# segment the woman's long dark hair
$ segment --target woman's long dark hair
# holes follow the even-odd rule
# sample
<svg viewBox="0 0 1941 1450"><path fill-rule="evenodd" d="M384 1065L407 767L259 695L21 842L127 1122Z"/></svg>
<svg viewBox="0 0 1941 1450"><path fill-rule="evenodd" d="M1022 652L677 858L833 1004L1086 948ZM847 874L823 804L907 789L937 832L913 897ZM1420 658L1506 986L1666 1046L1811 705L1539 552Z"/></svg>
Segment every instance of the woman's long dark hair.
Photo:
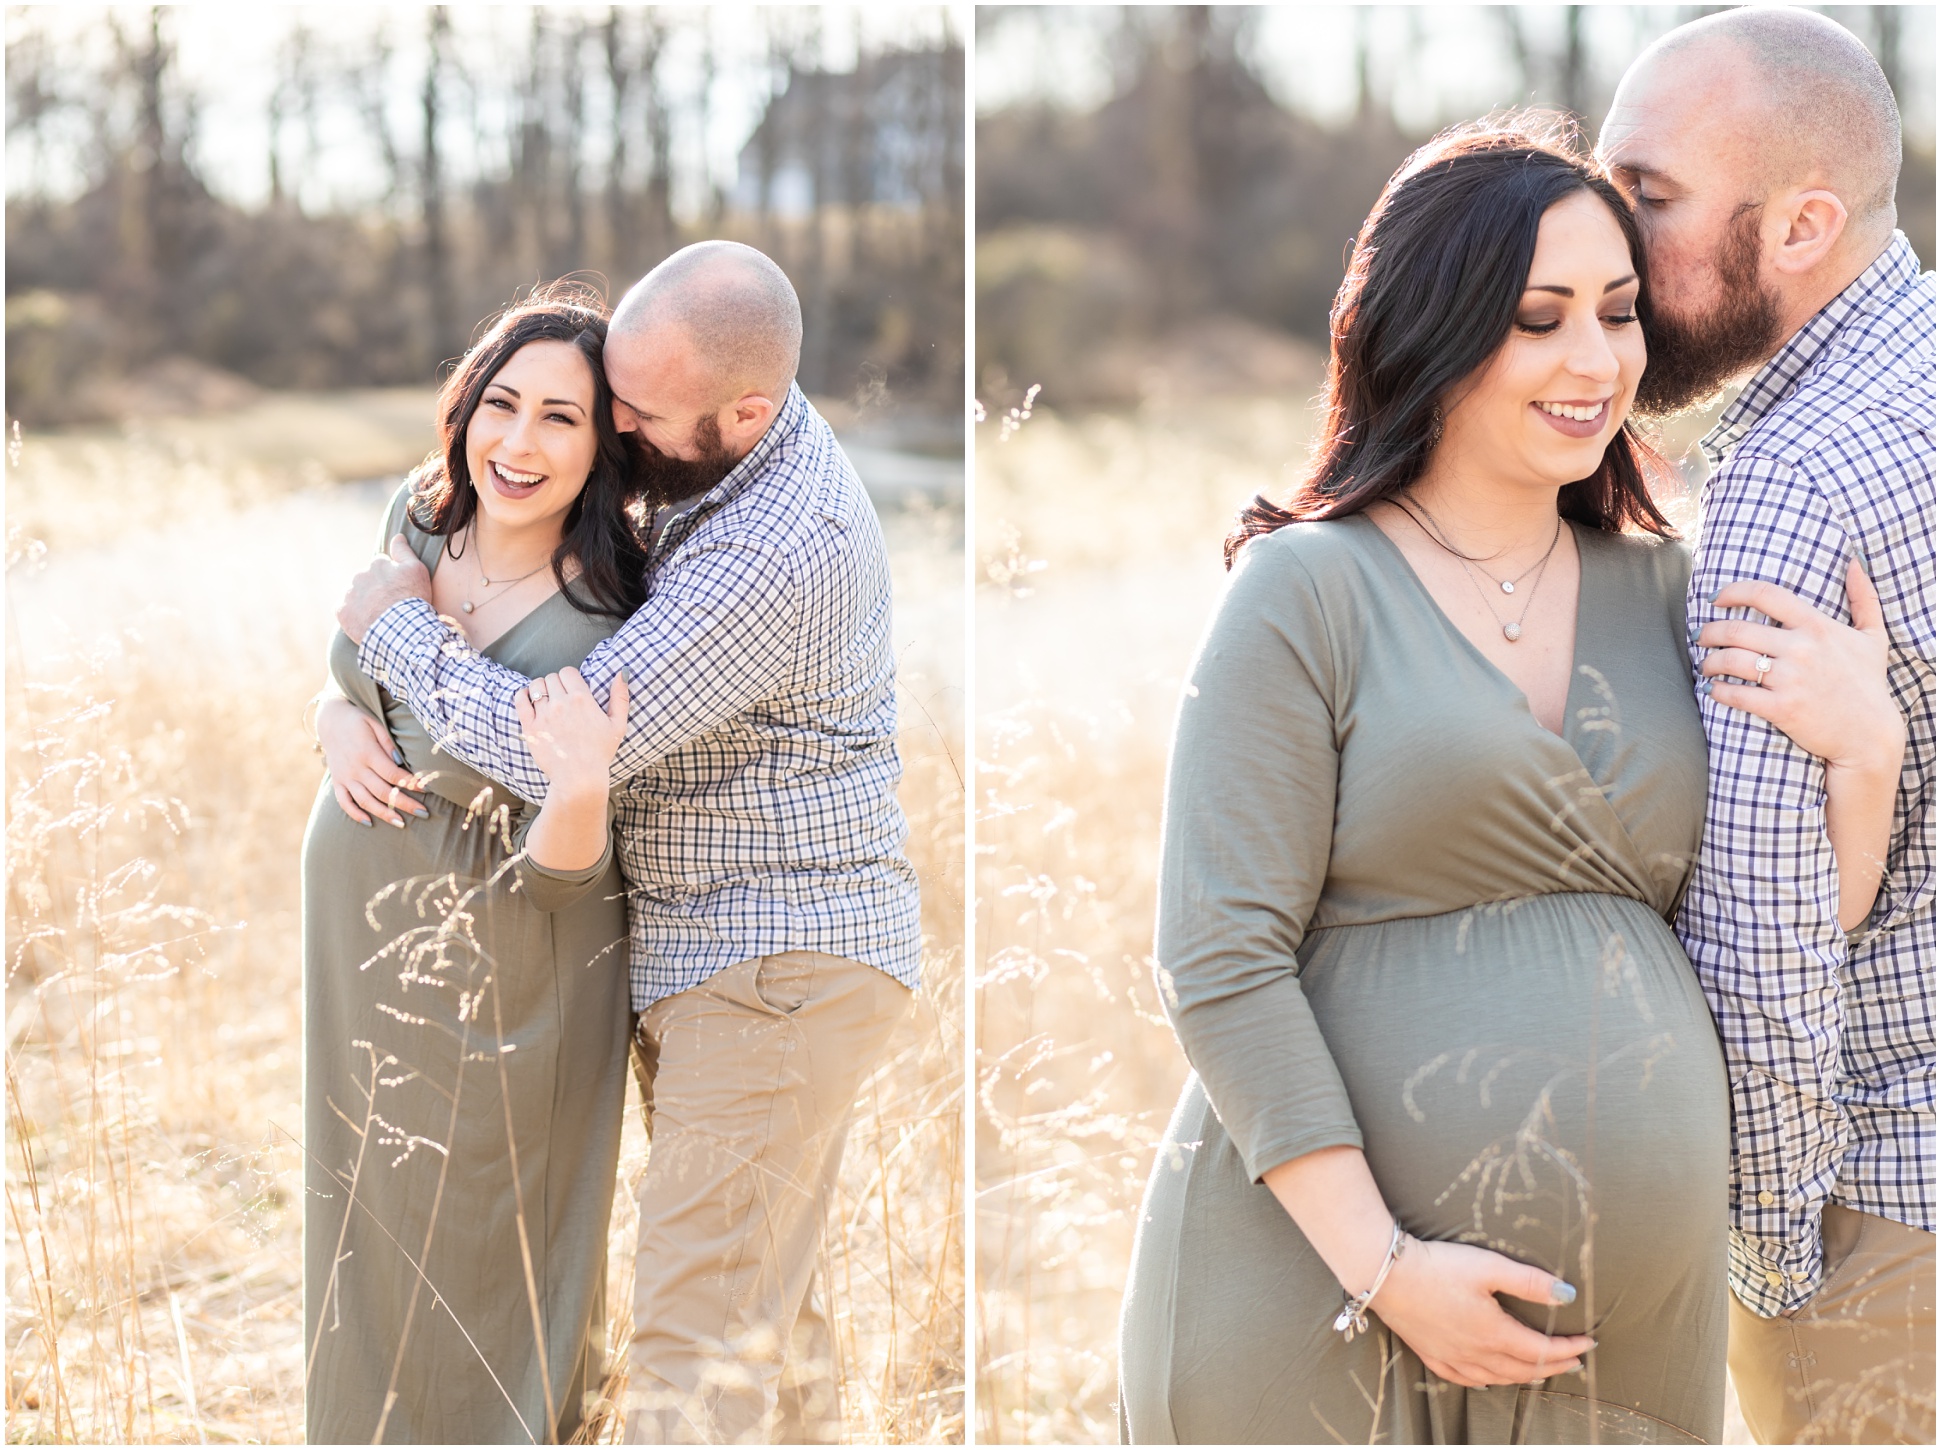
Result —
<svg viewBox="0 0 1941 1450"><path fill-rule="evenodd" d="M410 514L413 522L429 533L450 538L461 534L477 515L477 498L466 455L466 431L487 386L516 351L537 340L562 341L575 347L585 360L595 386L591 422L596 433L596 454L584 487L568 513L551 564L562 594L582 613L625 618L646 598L643 504L646 486L630 441L614 427L612 395L604 372L603 353L609 314L598 294L577 284L555 282L494 316L445 382L438 395L439 447L413 472ZM567 562L577 561L578 577L568 580Z"/></svg>
<svg viewBox="0 0 1941 1450"><path fill-rule="evenodd" d="M1487 364L1510 333L1527 284L1541 219L1550 206L1584 190L1607 204L1625 239L1640 286L1637 311L1649 319L1645 256L1631 208L1602 171L1579 154L1557 119L1522 112L1446 131L1417 150L1388 182L1356 239L1354 253L1331 313L1331 355L1323 391L1321 441L1308 475L1284 508L1257 496L1224 546L1229 569L1245 540L1295 522L1345 517L1400 492L1421 477L1438 434L1437 411L1457 386ZM1651 498L1646 472L1665 472L1664 462L1628 419L1612 439L1596 472L1559 490L1559 512L1567 518L1611 533L1634 527L1665 537L1675 532Z"/></svg>

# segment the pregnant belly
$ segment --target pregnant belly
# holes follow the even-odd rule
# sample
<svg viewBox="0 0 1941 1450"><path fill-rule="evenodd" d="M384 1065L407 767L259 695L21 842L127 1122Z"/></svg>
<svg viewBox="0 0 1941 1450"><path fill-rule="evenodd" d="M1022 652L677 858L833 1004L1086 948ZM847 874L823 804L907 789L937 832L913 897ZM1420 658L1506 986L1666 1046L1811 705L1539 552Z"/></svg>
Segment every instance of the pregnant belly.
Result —
<svg viewBox="0 0 1941 1450"><path fill-rule="evenodd" d="M1433 917L1317 931L1304 948L1303 984L1351 1098L1373 1173L1406 1228L1419 1237L1475 1243L1550 1269L1578 1287L1580 1302L1560 1317L1530 1305L1509 1306L1532 1324L1568 1332L1654 1311L1695 1267L1723 1255L1729 1113L1717 1035L1688 961L1664 922L1641 903L1612 896L1559 894Z"/></svg>

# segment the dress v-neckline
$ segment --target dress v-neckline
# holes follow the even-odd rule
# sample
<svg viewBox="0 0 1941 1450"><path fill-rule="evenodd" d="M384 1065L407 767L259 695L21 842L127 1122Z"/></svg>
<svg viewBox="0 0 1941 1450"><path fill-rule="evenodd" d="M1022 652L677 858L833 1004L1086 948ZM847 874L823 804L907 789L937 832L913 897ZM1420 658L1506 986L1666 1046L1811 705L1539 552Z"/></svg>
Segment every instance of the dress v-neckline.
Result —
<svg viewBox="0 0 1941 1450"><path fill-rule="evenodd" d="M1592 552L1583 548L1584 532L1574 521L1564 520L1572 532L1578 558L1579 572L1571 657L1560 731L1553 732L1536 717L1526 692L1494 661L1490 659L1448 615L1404 553L1378 522L1362 513L1351 517L1374 533L1408 579L1420 602L1430 611L1448 633L1456 639L1474 661L1513 696L1531 722L1545 736L1568 746L1584 765L1572 728L1578 713L1572 708L1578 691L1584 647L1586 619L1585 604L1590 567L1586 562Z"/></svg>
<svg viewBox="0 0 1941 1450"><path fill-rule="evenodd" d="M467 645L476 653L491 659L496 663L504 664L497 651L505 642L535 616L563 594L563 590L555 589L552 593L534 605L486 644L474 644L467 638ZM435 575L447 556L447 536L426 536L437 540L438 545L433 560L428 567L428 578ZM459 632L464 635L462 627Z"/></svg>

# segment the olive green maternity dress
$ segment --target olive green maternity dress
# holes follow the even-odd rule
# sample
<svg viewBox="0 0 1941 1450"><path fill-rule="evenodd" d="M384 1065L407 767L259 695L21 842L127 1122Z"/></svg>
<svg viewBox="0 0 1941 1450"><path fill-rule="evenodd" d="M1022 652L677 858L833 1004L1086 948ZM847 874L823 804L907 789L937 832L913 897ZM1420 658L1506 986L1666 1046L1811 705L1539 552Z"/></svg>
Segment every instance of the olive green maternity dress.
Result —
<svg viewBox="0 0 1941 1450"><path fill-rule="evenodd" d="M1681 546L1573 527L1582 563L1574 664L1562 738L1540 727L1516 687L1453 626L1376 523L1358 517L1288 527L1249 544L1185 690L1168 782L1158 932L1161 986L1193 1071L1159 1151L1144 1201L1121 1329L1123 1432L1135 1443L1688 1443L1720 1440L1724 1395L1727 1095L1716 1031L1687 959L1667 924L1700 841L1706 753L1691 689L1683 605L1690 558ZM1258 1177L1297 1155L1340 1144L1362 1146L1387 1203L1415 1237L1476 1243L1559 1274L1579 1290L1566 1309L1500 1301L1545 1333L1594 1333L1586 1371L1527 1386L1464 1390L1436 1378L1371 1312L1369 1333L1347 1343L1332 1328L1342 1289Z"/></svg>
<svg viewBox="0 0 1941 1450"><path fill-rule="evenodd" d="M604 1371L606 1242L619 1147L629 1032L625 903L612 850L586 872L552 873L515 854L534 811L437 749L410 711L357 669L355 646L339 632L329 653L333 679L346 696L385 720L412 770L430 776L425 819L364 828L341 812L326 778L313 810L303 851L306 1184L305 1241L306 1425L310 1443L369 1443L380 1424L386 1443L518 1443L570 1437ZM505 632L484 653L530 676L577 664L619 621L586 616L556 594ZM402 529L426 565L435 569L442 541L405 524L402 492L389 511L381 539Z"/></svg>

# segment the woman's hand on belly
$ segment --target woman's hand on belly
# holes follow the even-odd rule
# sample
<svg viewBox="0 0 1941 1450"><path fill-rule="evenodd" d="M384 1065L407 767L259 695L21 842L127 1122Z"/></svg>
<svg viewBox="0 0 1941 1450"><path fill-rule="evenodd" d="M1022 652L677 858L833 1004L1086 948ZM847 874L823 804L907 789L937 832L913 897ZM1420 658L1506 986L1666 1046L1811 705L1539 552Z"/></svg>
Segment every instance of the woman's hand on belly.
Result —
<svg viewBox="0 0 1941 1450"><path fill-rule="evenodd" d="M423 787L405 766L384 723L341 695L327 695L319 704L315 727L318 744L324 755L335 798L347 816L361 824L370 825L372 815L400 828L405 825L400 810L424 819L429 814L419 800L406 792Z"/></svg>
<svg viewBox="0 0 1941 1450"><path fill-rule="evenodd" d="M1420 1356L1427 1368L1445 1380L1468 1387L1534 1382L1582 1368L1581 1356L1594 1345L1590 1336L1546 1336L1511 1317L1493 1297L1498 1293L1544 1305L1559 1303L1555 1286L1562 1283L1546 1271L1469 1244L1410 1240L1370 1307Z"/></svg>
<svg viewBox="0 0 1941 1450"><path fill-rule="evenodd" d="M1441 1378L1466 1387L1527 1383L1581 1368L1581 1355L1594 1346L1590 1336L1547 1336L1517 1321L1495 1300L1497 1292L1545 1305L1574 1302L1576 1290L1546 1271L1475 1246L1408 1239L1369 1306ZM1348 1293L1360 1295L1377 1279L1396 1223L1359 1147L1339 1146L1313 1151L1268 1170L1262 1178Z"/></svg>

